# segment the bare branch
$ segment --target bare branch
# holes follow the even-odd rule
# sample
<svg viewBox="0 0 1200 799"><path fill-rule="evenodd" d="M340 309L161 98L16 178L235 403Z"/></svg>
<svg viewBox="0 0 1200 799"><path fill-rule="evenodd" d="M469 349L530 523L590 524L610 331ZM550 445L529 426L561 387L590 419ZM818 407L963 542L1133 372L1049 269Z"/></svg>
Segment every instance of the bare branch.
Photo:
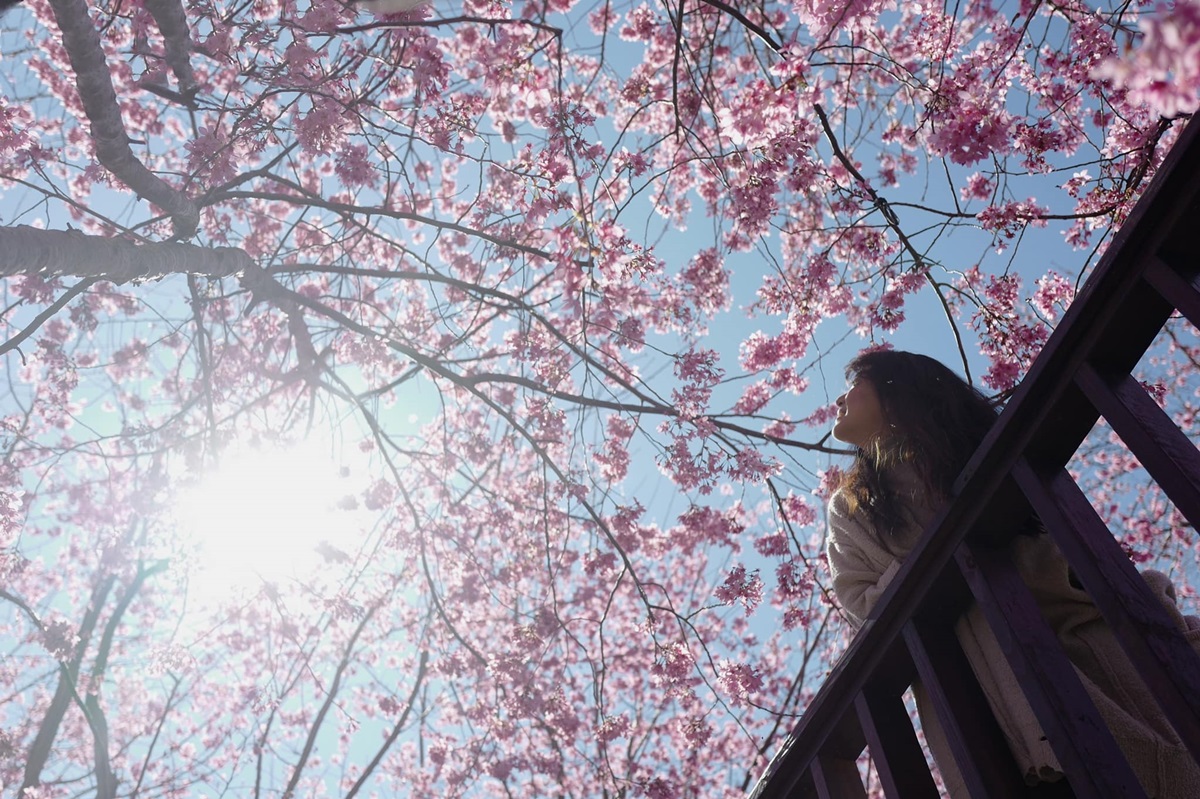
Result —
<svg viewBox="0 0 1200 799"><path fill-rule="evenodd" d="M764 27L753 22L734 6L720 0L703 0L706 4L722 11L740 23L748 30L757 36L772 50L778 53L783 54L783 47Z"/></svg>
<svg viewBox="0 0 1200 799"><path fill-rule="evenodd" d="M339 688L343 675L352 662L352 656L360 636L379 608L381 603L377 602L366 612L348 641L342 658L336 669L333 681L327 691L325 699L312 724L301 754L283 794L284 799L294 796L296 788L303 773L304 768L315 746L317 738L324 720L337 698Z"/></svg>
<svg viewBox="0 0 1200 799"><path fill-rule="evenodd" d="M29 324L7 341L0 345L0 356L18 347L73 299L81 294L97 282L97 278L87 278L74 285L66 291L44 310Z"/></svg>

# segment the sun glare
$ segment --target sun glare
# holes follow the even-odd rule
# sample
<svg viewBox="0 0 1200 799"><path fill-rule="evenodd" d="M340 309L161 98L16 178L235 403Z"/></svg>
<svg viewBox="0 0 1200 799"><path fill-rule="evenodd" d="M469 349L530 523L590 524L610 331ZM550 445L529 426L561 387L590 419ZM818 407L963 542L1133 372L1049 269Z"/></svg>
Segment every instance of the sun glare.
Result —
<svg viewBox="0 0 1200 799"><path fill-rule="evenodd" d="M224 453L219 464L180 492L175 507L176 524L184 549L193 555L189 576L189 588L215 600L242 590L256 590L264 583L282 583L292 579L304 580L323 564L348 560L357 552L365 524L356 502L364 470L354 471L334 456L334 447L308 443L286 448L267 444L232 448Z"/></svg>

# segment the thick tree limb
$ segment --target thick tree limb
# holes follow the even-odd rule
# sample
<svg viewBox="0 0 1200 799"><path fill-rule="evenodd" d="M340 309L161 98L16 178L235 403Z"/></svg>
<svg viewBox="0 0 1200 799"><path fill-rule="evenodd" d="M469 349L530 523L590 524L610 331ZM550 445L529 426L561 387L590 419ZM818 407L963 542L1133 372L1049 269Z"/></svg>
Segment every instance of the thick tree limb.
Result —
<svg viewBox="0 0 1200 799"><path fill-rule="evenodd" d="M118 784L112 769L111 760L108 749L109 745L108 726L96 694L89 694L85 699L89 723L93 733L93 747L97 788L96 799L115 799Z"/></svg>
<svg viewBox="0 0 1200 799"><path fill-rule="evenodd" d="M184 243L164 243L136 244L127 240L88 235L78 231L58 231L20 226L0 229L0 278L29 273L48 277L71 276L100 279L119 284L135 280L155 280L171 274L192 274L215 278L226 277L239 273L253 265L253 261L244 250L228 247L210 248Z"/></svg>
<svg viewBox="0 0 1200 799"><path fill-rule="evenodd" d="M199 210L193 201L149 170L132 152L102 47L99 33L91 20L85 0L49 0L63 37L63 42L76 77L77 89L91 126L91 135L98 159L103 166L140 196L164 209L172 218L175 238L188 239L195 233L199 223Z"/></svg>
<svg viewBox="0 0 1200 799"><path fill-rule="evenodd" d="M163 37L165 50L165 59L176 77L180 94L190 105L196 91L196 81L190 63L190 53L191 47L189 30L182 3L178 0L145 0L144 5L153 17Z"/></svg>

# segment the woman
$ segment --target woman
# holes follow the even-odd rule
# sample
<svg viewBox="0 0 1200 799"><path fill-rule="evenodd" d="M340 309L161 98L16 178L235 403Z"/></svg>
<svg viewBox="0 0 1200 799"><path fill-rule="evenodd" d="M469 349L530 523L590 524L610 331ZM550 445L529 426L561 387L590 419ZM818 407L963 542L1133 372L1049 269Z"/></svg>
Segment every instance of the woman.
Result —
<svg viewBox="0 0 1200 799"><path fill-rule="evenodd" d="M989 401L939 362L925 356L897 351L873 351L858 356L846 369L849 388L838 400L833 436L857 448L856 458L829 502L827 549L834 591L850 623L860 627L941 504L948 500L955 479L997 417ZM1150 798L1193 799L1200 796L1200 771L1164 718L1087 594L1073 585L1066 561L1038 524L1031 524L1012 538L1011 555ZM972 606L957 623L956 634L1028 784L1062 780L1062 770L978 606ZM914 692L926 737L950 797L969 797L923 688L916 684Z"/></svg>

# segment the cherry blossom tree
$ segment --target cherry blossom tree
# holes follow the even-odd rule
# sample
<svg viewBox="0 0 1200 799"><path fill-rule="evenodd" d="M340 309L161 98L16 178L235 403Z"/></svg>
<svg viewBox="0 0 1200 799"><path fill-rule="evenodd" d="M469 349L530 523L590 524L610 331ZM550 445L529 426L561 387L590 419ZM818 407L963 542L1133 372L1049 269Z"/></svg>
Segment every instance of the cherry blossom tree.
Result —
<svg viewBox="0 0 1200 799"><path fill-rule="evenodd" d="M754 780L826 673L848 635L824 580L822 509L841 449L826 435L843 362L862 347L886 345L918 322L973 379L999 395L1014 387L1196 106L1200 80L1200 3L1053 2L925 4L827 0L775 4L445 1L380 16L352 5L271 0L26 0L0 19L0 260L5 398L0 409L0 642L0 784L21 796L740 796ZM1107 515L1137 558L1155 558L1186 580L1197 537L1101 430L1080 460ZM1189 432L1194 431L1197 340L1183 323L1170 327L1145 365L1146 384Z"/></svg>

